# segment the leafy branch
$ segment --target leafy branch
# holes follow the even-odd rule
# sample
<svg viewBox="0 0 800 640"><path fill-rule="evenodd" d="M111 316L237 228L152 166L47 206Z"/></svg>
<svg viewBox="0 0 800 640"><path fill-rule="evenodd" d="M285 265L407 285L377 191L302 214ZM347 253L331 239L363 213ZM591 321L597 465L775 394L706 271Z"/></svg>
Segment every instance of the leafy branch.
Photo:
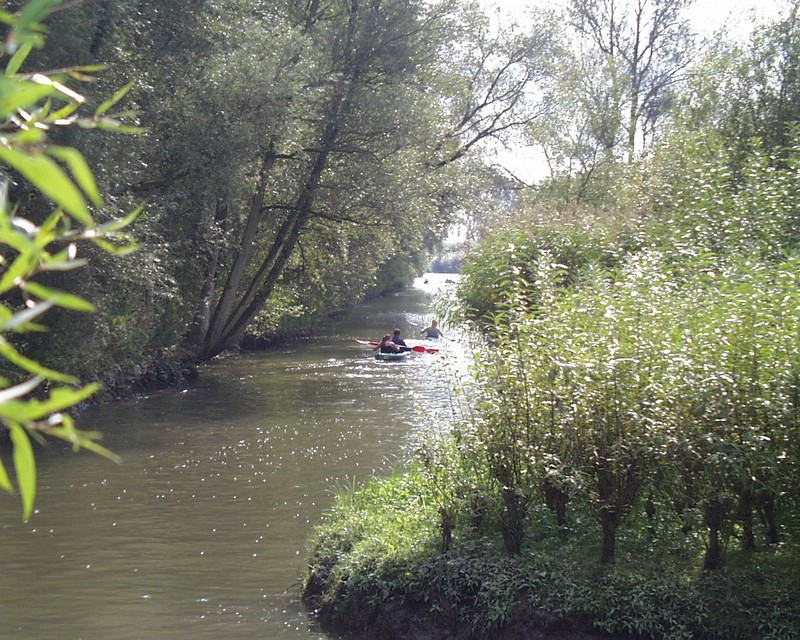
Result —
<svg viewBox="0 0 800 640"><path fill-rule="evenodd" d="M90 117L78 113L87 100L66 84L71 81L87 81L101 66L81 66L48 73L19 73L32 49L44 46L43 20L62 5L61 0L30 0L16 13L0 10L0 24L7 26L0 57L9 57L0 80L0 356L7 364L8 375L0 376L0 425L9 431L13 450L13 463L26 521L32 513L36 489L36 471L32 440L41 443L49 436L71 443L74 450L85 449L117 462L120 458L98 443L101 434L78 430L66 411L99 391L98 383L81 386L75 377L45 366L22 353L14 346L11 335L47 330L39 321L53 306L80 312L94 312L94 306L79 296L44 285L36 278L48 272L73 270L87 264L78 254L79 243L88 241L116 255L128 254L137 247L125 230L136 218L141 209L99 225L91 211L103 208L103 200L88 163L77 149L51 143L48 136L54 127L74 126L105 129L123 133L137 133L141 129L130 124L131 112L111 113L111 109L124 98L134 83L127 84L99 106ZM14 172L54 203L56 210L39 225L22 215L9 201L8 190ZM0 488L12 493L15 489L5 469L0 463Z"/></svg>

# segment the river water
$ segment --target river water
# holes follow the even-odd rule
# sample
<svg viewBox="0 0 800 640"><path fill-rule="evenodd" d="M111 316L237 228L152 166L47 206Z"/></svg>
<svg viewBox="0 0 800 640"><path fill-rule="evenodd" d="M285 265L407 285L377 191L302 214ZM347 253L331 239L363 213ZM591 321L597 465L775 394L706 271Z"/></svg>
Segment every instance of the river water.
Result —
<svg viewBox="0 0 800 640"><path fill-rule="evenodd" d="M2 496L4 521L0 528L0 639L226 639L327 638L314 627L298 598L311 534L338 491L403 464L408 446L424 431L447 424L454 411L450 392L454 368L463 367L464 356L452 342L429 343L439 354L414 353L403 363L380 363L355 338L375 338L399 326L408 338L431 318L430 299L446 277L428 273L405 293L361 305L356 311L325 326L316 337L277 351L223 357L202 368L200 382L186 388L162 391L94 409L81 416L78 427L103 431L103 443L124 459L120 466L86 452L74 454L53 442L38 454L38 487L35 512L28 523L21 522L18 496Z"/></svg>

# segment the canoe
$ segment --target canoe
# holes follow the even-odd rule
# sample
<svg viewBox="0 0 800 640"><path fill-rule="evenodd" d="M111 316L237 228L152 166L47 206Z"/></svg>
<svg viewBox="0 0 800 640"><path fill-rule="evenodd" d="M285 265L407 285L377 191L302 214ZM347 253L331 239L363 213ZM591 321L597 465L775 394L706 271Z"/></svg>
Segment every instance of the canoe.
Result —
<svg viewBox="0 0 800 640"><path fill-rule="evenodd" d="M409 351L403 351L405 352L389 353L383 353L379 352L374 355L376 360L393 362L402 361L406 360L411 352Z"/></svg>

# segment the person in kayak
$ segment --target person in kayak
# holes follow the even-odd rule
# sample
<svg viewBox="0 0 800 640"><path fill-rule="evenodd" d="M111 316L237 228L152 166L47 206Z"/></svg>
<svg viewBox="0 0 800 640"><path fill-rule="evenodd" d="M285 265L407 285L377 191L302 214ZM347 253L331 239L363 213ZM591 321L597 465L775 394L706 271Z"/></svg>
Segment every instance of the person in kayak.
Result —
<svg viewBox="0 0 800 640"><path fill-rule="evenodd" d="M445 337L438 327L437 321L435 319L431 321L431 326L421 329L420 333L424 335L428 338L436 339Z"/></svg>
<svg viewBox="0 0 800 640"><path fill-rule="evenodd" d="M392 335L386 334L382 340L377 348L381 353L399 353L402 349L400 346L393 342Z"/></svg>
<svg viewBox="0 0 800 640"><path fill-rule="evenodd" d="M394 328L393 335L391 339L393 343L399 346L407 349L407 346L404 340L401 336L401 330L398 328Z"/></svg>

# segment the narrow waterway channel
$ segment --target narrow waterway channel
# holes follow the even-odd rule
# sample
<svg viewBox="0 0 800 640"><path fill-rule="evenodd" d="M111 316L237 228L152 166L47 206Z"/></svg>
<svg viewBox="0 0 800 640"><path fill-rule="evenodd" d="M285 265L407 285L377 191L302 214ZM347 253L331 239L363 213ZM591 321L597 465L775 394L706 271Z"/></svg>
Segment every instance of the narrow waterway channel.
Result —
<svg viewBox="0 0 800 640"><path fill-rule="evenodd" d="M18 496L5 496L0 538L3 551L0 575L0 639L140 639L159 640L326 638L311 624L298 596L311 533L339 490L401 464L408 444L423 430L447 421L452 412L450 363L463 358L454 343L442 342L439 354L414 353L403 363L380 363L354 338L373 338L398 326L409 337L420 328L411 325L431 320L430 297L445 276L428 275L407 292L362 305L353 313L324 327L319 336L277 351L224 357L204 367L197 385L155 393L92 410L81 417L79 427L103 431L103 443L124 458L120 466L88 453L72 454L56 444L38 453L38 491L35 514L27 524L20 521Z"/></svg>

